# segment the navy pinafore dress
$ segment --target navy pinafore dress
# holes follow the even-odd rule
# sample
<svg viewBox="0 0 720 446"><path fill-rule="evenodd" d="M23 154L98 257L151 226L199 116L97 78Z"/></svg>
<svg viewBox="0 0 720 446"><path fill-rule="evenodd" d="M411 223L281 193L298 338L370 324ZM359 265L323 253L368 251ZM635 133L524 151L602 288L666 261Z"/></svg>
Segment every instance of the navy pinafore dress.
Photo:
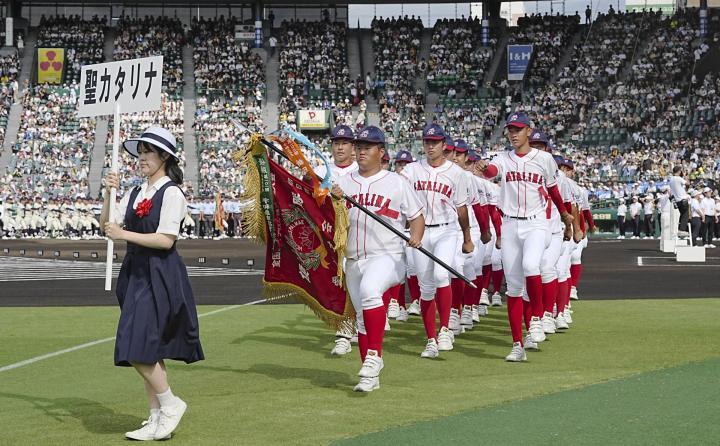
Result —
<svg viewBox="0 0 720 446"><path fill-rule="evenodd" d="M170 250L151 249L127 242L127 251L117 280L116 293L121 310L116 339L114 361L116 366L129 366L133 363L153 364L163 359L181 360L190 363L204 359L199 336L199 328L195 303L186 268L174 245ZM141 233L155 233L159 225L164 193L170 187L178 187L170 180L151 197L152 205L149 214L141 218L136 215L133 206L141 187L135 187L131 193L124 219L126 228L130 231Z"/></svg>

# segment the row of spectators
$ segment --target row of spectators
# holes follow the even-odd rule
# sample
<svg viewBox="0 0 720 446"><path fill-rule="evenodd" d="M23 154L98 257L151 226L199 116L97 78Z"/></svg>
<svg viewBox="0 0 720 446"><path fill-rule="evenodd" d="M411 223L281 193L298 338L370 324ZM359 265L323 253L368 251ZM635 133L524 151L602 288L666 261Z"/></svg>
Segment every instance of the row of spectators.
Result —
<svg viewBox="0 0 720 446"><path fill-rule="evenodd" d="M42 16L39 25L37 44L38 48L65 48L64 62L65 66L65 83L80 82L81 65L100 63L104 61L104 44L106 21L106 17L100 18L96 16L89 20L82 20L79 15L69 16L60 15L47 18Z"/></svg>
<svg viewBox="0 0 720 446"><path fill-rule="evenodd" d="M416 88L415 81L418 76L422 76L426 65L418 60L423 29L422 21L418 18L405 16L396 18L374 19L372 23L375 76L373 86L380 110L380 121L388 137L388 144L393 145L398 144L406 146L414 139L417 131L421 130L425 123L424 110L425 97L423 91Z"/></svg>

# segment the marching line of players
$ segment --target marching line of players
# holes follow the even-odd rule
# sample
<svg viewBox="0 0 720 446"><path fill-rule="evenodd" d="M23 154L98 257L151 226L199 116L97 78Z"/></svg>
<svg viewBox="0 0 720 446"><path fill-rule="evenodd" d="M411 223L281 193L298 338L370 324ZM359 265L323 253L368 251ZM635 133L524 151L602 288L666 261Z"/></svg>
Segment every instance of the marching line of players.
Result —
<svg viewBox="0 0 720 446"><path fill-rule="evenodd" d="M349 206L350 223L345 268L348 291L357 315L356 332L337 331L332 355L344 355L352 351L351 343L356 336L362 364L356 391L369 392L379 388L379 374L384 367L382 347L390 318L403 323L411 316L422 317L426 341L420 357L433 359L454 347L455 339L482 321L490 306L502 306L501 284L507 280L506 300L513 342L507 362L527 361L526 350L538 350L546 336L569 329L573 321L570 301L577 298L577 287L582 271L582 253L587 244L586 232L595 230L586 193L574 180L574 164L563 156L551 154L552 145L541 131L535 130L523 112L509 116L506 127L511 147L491 160L483 159L462 139L453 140L441 127L432 123L424 128L422 136L424 159L414 160L408 151L401 150L396 155L392 172L383 130L370 125L356 135L347 126L336 126L332 136L332 165L333 193L353 196L391 225L406 232L410 241L406 243L360 211ZM471 287L412 247L422 246L470 280L477 288ZM316 172L324 176L324 166Z"/></svg>

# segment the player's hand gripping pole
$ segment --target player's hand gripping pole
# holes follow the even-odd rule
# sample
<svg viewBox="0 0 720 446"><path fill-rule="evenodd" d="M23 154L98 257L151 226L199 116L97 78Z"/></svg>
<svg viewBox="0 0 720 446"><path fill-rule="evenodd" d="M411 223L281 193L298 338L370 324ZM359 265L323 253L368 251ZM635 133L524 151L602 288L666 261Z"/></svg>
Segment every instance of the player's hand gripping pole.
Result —
<svg viewBox="0 0 720 446"><path fill-rule="evenodd" d="M115 106L114 117L113 142L112 155L111 170L114 174L118 172L119 128L120 130L120 105L118 101ZM108 237L107 244L106 275L105 273L105 291L110 291L112 282L112 268L114 253L114 241ZM108 221L113 222L115 221L115 212L117 193L117 189L112 187L110 193Z"/></svg>
<svg viewBox="0 0 720 446"><path fill-rule="evenodd" d="M390 225L385 221L374 213L346 194L343 194L342 198L349 202L354 206L406 242L410 240L407 235ZM478 288L473 282L437 257L423 247L419 247L418 250L425 255L455 276L461 279L466 283L473 288ZM262 137L261 140L265 146L285 159L290 161L283 151L279 149L271 142ZM240 130L244 132L250 132L237 121L232 119L232 123ZM314 172L311 173L321 180Z"/></svg>

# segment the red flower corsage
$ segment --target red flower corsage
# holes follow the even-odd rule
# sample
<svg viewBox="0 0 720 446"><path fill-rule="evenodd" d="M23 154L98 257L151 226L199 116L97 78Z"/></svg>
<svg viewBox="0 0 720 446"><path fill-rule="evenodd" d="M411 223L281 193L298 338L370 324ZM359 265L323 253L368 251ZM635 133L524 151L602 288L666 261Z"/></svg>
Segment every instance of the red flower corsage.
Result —
<svg viewBox="0 0 720 446"><path fill-rule="evenodd" d="M149 199L145 199L138 203L138 204L135 210L135 214L140 218L142 218L148 215L149 215L150 211L152 207L152 201Z"/></svg>

